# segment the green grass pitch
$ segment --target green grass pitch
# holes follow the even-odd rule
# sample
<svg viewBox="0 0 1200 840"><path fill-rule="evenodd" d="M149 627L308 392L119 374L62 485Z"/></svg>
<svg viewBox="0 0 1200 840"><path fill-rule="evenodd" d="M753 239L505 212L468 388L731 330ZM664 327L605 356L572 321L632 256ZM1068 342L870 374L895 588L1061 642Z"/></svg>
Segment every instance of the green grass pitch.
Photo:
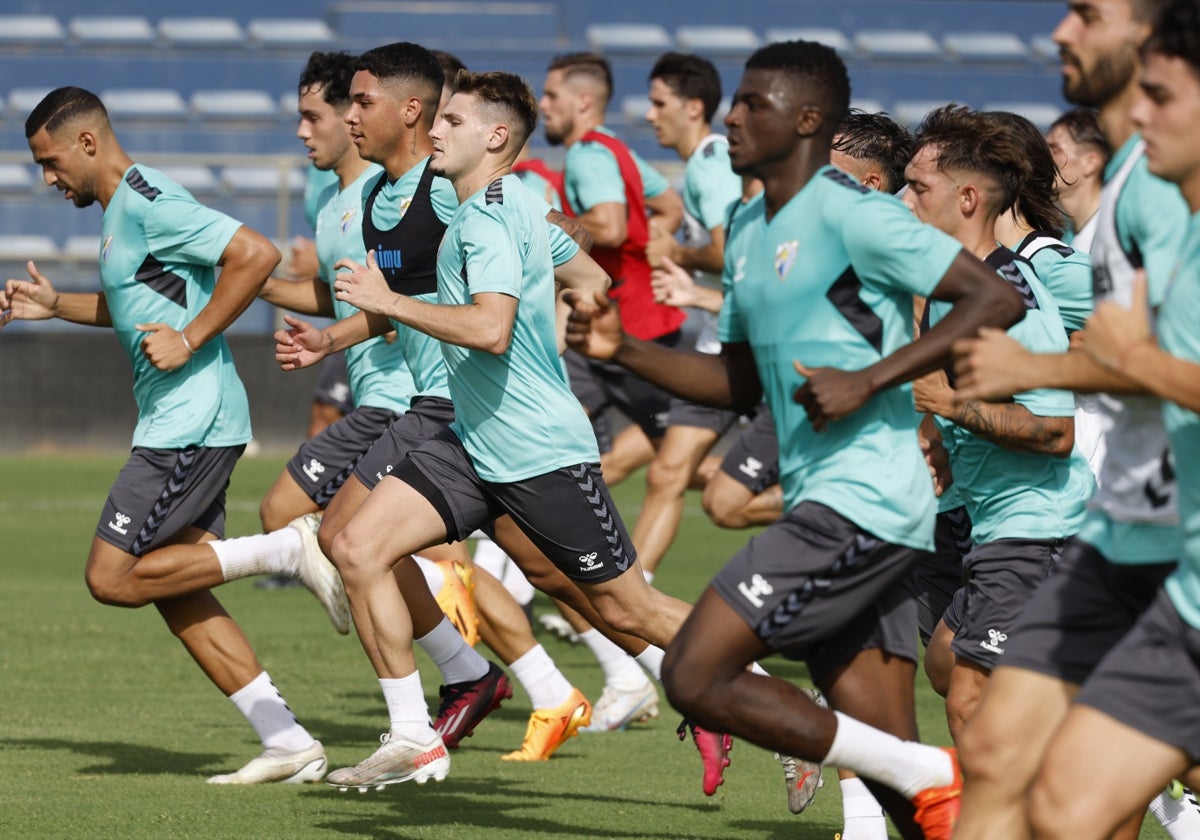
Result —
<svg viewBox="0 0 1200 840"><path fill-rule="evenodd" d="M401 838L514 840L532 838L707 838L714 840L834 837L842 825L836 774L829 770L814 806L798 818L787 812L781 770L770 754L745 742L736 743L725 784L712 799L702 795L696 750L673 736L678 717L664 705L661 718L622 733L581 735L567 743L549 763L501 763L500 755L519 746L531 707L521 689L452 755L451 774L443 784L395 786L365 795L342 793L323 785L230 788L206 786L205 776L234 770L259 751L258 741L232 705L204 678L152 609L120 610L92 602L83 580L84 559L108 487L124 460L119 456L71 455L0 457L0 838ZM219 597L248 634L260 658L302 722L325 744L333 767L354 763L373 750L387 720L377 682L355 639L336 636L313 598L302 590L264 591L243 580L219 590ZM666 591L691 601L748 534L718 530L707 522L692 494L679 538L666 558L655 583ZM256 533L258 501L282 468L282 457L243 458L230 486L228 535ZM567 677L594 700L603 684L599 669L583 648L540 637ZM923 737L933 743L948 743L941 702L918 677L918 709ZM632 524L644 485L639 475L613 491L619 507ZM426 658L418 658L430 709L436 709L437 672ZM775 674L806 683L804 668L774 657L764 664ZM1165 837L1155 825L1143 837ZM550 609L539 595L538 611Z"/></svg>

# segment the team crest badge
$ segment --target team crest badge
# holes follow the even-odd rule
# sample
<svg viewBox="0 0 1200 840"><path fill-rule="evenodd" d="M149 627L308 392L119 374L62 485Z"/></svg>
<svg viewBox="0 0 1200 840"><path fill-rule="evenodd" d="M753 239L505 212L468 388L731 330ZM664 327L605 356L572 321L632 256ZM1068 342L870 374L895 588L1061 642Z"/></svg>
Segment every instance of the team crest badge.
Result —
<svg viewBox="0 0 1200 840"><path fill-rule="evenodd" d="M794 264L796 259L798 248L798 241L791 241L782 243L777 246L774 261L774 268L780 280L783 280L790 271Z"/></svg>
<svg viewBox="0 0 1200 840"><path fill-rule="evenodd" d="M113 241L113 236L111 235L105 237L102 243L100 255L102 263L106 263Z"/></svg>
<svg viewBox="0 0 1200 840"><path fill-rule="evenodd" d="M403 218L410 206L413 200L412 196L401 198L399 205L400 218Z"/></svg>
<svg viewBox="0 0 1200 840"><path fill-rule="evenodd" d="M354 208L349 208L342 215L340 223L340 228L343 234L346 234L352 222L357 214L357 210Z"/></svg>

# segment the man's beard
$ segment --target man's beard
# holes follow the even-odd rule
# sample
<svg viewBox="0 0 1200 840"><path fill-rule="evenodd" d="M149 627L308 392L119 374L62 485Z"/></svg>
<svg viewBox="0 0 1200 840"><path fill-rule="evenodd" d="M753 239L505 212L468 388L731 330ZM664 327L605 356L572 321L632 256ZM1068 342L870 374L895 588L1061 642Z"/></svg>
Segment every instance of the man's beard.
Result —
<svg viewBox="0 0 1200 840"><path fill-rule="evenodd" d="M1067 60L1067 55L1063 56L1064 62L1076 68L1079 72L1073 83L1067 76L1063 78L1062 91L1064 98L1076 105L1095 108L1103 106L1117 97L1128 85L1138 70L1138 55L1130 48L1122 48L1118 53L1109 58L1098 60L1088 73L1084 73L1078 59Z"/></svg>

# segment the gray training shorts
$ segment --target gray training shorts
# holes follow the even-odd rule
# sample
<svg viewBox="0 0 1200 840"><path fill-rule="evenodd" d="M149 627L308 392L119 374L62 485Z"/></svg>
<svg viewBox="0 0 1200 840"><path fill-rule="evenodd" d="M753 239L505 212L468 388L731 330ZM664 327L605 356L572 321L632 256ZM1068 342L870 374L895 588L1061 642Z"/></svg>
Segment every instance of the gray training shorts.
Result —
<svg viewBox="0 0 1200 840"><path fill-rule="evenodd" d="M875 648L917 662L916 607L906 582L920 551L880 540L825 505L805 500L753 539L714 577L711 586L767 645L790 659L807 661L813 680L821 680L865 649Z"/></svg>
<svg viewBox="0 0 1200 840"><path fill-rule="evenodd" d="M168 449L135 447L111 488L95 532L97 537L136 557L170 542L187 527L195 527L221 538L225 528L225 495L231 475L245 445L232 447Z"/></svg>
<svg viewBox="0 0 1200 840"><path fill-rule="evenodd" d="M354 408L343 417L303 443L287 465L287 471L315 504L323 510L327 506L363 455L400 415L388 409L369 407Z"/></svg>

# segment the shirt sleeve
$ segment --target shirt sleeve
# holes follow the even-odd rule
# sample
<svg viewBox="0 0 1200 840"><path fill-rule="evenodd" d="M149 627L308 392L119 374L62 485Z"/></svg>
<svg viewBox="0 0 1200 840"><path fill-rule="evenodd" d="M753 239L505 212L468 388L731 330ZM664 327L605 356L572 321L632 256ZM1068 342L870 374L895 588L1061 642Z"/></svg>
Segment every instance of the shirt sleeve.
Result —
<svg viewBox="0 0 1200 840"><path fill-rule="evenodd" d="M514 227L500 217L472 209L463 220L459 233L464 251L464 264L469 295L492 292L506 294L520 300L523 272L520 246Z"/></svg>
<svg viewBox="0 0 1200 840"><path fill-rule="evenodd" d="M549 233L551 255L554 266L561 266L574 257L580 250L578 243L573 239L559 226L550 222L546 222Z"/></svg>
<svg viewBox="0 0 1200 840"><path fill-rule="evenodd" d="M742 191L741 178L730 167L727 153L715 151L711 157L703 157L687 169L685 191L685 207L708 231L721 226L726 222L728 209L731 203L740 199Z"/></svg>
<svg viewBox="0 0 1200 840"><path fill-rule="evenodd" d="M582 142L572 146L568 153L569 159L566 169L566 191L571 204L578 213L582 214L599 204L615 202L626 205L626 193L618 164L610 151L598 143Z"/></svg>
<svg viewBox="0 0 1200 840"><path fill-rule="evenodd" d="M187 198L161 194L147 208L143 222L149 253L161 261L197 265L214 266L218 264L225 250L242 223L230 217Z"/></svg>
<svg viewBox="0 0 1200 840"><path fill-rule="evenodd" d="M840 230L852 266L863 284L928 297L937 286L963 247L958 241L936 229L917 220L903 204L892 196L873 192L860 195L862 200L845 203L829 209L841 216L835 223ZM886 236L880 235L880 231L888 231Z"/></svg>
<svg viewBox="0 0 1200 840"><path fill-rule="evenodd" d="M737 225L735 221L730 227L724 255L725 265L722 275L723 302L717 318L717 337L723 344L746 343L749 339L737 305L734 278L743 275L746 257L737 255L736 238Z"/></svg>
<svg viewBox="0 0 1200 840"><path fill-rule="evenodd" d="M1118 199L1119 228L1128 235L1121 235L1121 245L1129 254L1139 254L1146 273L1151 306L1161 306L1174 269L1184 245L1190 212L1177 186L1154 176L1149 171L1144 157L1131 176L1131 181L1136 178L1136 190L1131 190L1128 183Z"/></svg>

